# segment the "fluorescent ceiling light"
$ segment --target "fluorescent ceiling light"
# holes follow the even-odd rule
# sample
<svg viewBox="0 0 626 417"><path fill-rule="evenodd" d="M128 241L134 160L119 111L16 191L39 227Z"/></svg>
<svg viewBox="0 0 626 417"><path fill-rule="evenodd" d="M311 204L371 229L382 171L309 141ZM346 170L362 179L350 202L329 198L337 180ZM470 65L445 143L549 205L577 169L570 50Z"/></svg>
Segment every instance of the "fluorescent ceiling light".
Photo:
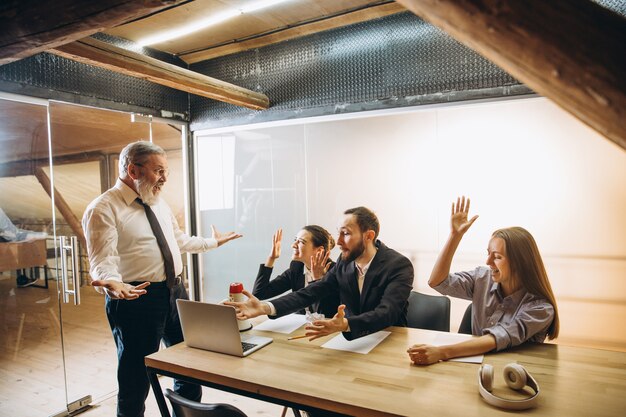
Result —
<svg viewBox="0 0 626 417"><path fill-rule="evenodd" d="M239 15L256 11L285 2L290 0L259 0L251 2L239 8L219 13L172 30L164 31L137 41L140 46L146 46L161 43L173 39L185 36L198 31L227 20Z"/></svg>
<svg viewBox="0 0 626 417"><path fill-rule="evenodd" d="M247 4L239 9L242 13L248 13L279 4L289 0L258 0L260 1L247 2Z"/></svg>

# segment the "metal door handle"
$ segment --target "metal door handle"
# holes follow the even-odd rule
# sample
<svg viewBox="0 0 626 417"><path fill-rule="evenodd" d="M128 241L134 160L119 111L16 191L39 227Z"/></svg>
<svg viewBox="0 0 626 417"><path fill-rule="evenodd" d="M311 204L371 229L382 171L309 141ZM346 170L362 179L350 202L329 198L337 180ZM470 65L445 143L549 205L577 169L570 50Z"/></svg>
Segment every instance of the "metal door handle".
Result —
<svg viewBox="0 0 626 417"><path fill-rule="evenodd" d="M74 296L74 305L80 305L80 275L78 257L78 241L76 236L72 236L70 239L70 245L67 245L67 237L63 236L59 236L59 242L61 262L61 279L63 298L63 303L69 303L70 294ZM73 288L69 290L67 258L68 254L69 250L72 261Z"/></svg>
<svg viewBox="0 0 626 417"><path fill-rule="evenodd" d="M79 306L80 302L80 277L79 260L78 241L77 236L71 236L71 253L73 269L73 284L74 304Z"/></svg>

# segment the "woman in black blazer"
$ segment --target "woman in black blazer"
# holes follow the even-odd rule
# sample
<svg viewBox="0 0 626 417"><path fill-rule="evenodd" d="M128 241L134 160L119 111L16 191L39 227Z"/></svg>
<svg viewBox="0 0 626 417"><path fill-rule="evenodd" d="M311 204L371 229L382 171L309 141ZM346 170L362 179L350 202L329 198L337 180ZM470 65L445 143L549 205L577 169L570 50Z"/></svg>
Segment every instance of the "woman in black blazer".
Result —
<svg viewBox="0 0 626 417"><path fill-rule="evenodd" d="M275 260L279 258L281 250L282 229L278 229L274 235L272 249L265 264L261 264L253 288L253 295L262 300L274 297L289 291L297 291L312 282L320 279L336 264L329 258L331 249L336 245L334 239L326 229L316 225L309 225L302 228L298 233L292 246L293 251L292 258L289 268L270 282L270 278ZM309 312L324 314L326 318L331 318L336 314L339 303L339 294L332 294L322 299L309 307ZM302 310L297 313L304 314L306 310Z"/></svg>

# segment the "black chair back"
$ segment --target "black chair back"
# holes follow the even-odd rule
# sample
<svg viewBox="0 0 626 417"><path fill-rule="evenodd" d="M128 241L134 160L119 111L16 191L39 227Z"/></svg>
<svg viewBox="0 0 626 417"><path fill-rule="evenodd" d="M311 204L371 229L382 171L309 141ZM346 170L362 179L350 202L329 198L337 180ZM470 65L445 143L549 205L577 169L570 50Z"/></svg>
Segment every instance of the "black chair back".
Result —
<svg viewBox="0 0 626 417"><path fill-rule="evenodd" d="M409 298L408 303L407 323L409 327L450 332L450 299L445 296L428 295L414 291L412 291Z"/></svg>
<svg viewBox="0 0 626 417"><path fill-rule="evenodd" d="M189 400L181 396L170 389L166 389L164 395L169 399L176 417L248 417L242 411L235 407L227 404L215 403L217 404L205 404Z"/></svg>
<svg viewBox="0 0 626 417"><path fill-rule="evenodd" d="M472 332L472 304L470 303L464 313L461 323L459 327L458 333L470 334L471 336Z"/></svg>

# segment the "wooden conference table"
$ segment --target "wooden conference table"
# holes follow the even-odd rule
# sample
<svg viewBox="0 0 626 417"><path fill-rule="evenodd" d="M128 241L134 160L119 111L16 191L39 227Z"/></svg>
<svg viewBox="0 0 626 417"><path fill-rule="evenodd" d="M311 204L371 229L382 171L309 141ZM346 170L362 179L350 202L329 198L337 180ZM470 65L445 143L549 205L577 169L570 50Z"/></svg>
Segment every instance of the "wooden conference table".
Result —
<svg viewBox="0 0 626 417"><path fill-rule="evenodd" d="M478 363L443 362L425 367L411 365L406 352L407 347L415 343L429 343L439 333L427 330L390 327L391 334L367 355L363 354L320 348L331 336L310 342L306 339L287 341L289 335L252 330L255 334L272 337L275 342L244 358L234 357L187 347L184 343L160 351L145 358L148 373L162 416L170 416L157 378L158 374L189 380L214 388L304 410L322 409L357 416L505 416L515 412L497 409L481 400L477 387ZM519 347L506 352L486 355L483 362L495 365L494 394L511 398L525 397L507 388L502 377L502 367L511 362L519 362L535 377L540 387L539 407L520 413L547 416L626 416L626 353L592 349L545 344ZM292 334L302 334L301 328Z"/></svg>

